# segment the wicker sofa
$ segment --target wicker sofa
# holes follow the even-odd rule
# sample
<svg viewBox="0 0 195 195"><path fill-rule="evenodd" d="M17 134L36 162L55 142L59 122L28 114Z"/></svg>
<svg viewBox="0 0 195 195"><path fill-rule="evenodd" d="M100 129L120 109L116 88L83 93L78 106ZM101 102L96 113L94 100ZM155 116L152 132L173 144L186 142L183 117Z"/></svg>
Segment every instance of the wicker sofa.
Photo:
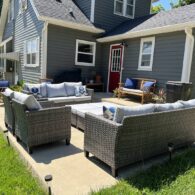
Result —
<svg viewBox="0 0 195 195"><path fill-rule="evenodd" d="M38 146L43 144L52 143L58 141L65 140L67 145L71 144L70 143L71 135L71 108L69 107L62 107L48 108L42 109L35 111L28 111L25 104L22 103L17 101L18 100L13 99L13 107L15 119L15 134L18 142L20 139L27 147L28 152L32 154L32 151L33 147Z"/></svg>
<svg viewBox="0 0 195 195"><path fill-rule="evenodd" d="M124 117L123 121L121 124L111 121L99 116L89 113L85 114L86 122L86 127L84 137L84 152L86 157L89 157L89 153L91 153L98 158L110 166L112 170L112 175L116 178L118 169L125 166L167 152L169 143L173 143L175 148L177 148L188 145L195 141L195 108L186 108L184 109L174 110L170 111L146 114L146 115Z"/></svg>
<svg viewBox="0 0 195 195"><path fill-rule="evenodd" d="M92 89L86 89L88 95L76 96L74 92L75 90L75 86L82 86L82 82L73 82L75 83L68 82L64 82L66 83L54 84L44 83L38 84L34 84L26 83L25 82L24 87L22 92L26 94L33 94L32 89L37 88L41 89L40 90L39 93L34 93L35 97L40 101L46 101L51 102L52 107L55 103L55 106L61 106L74 104L89 103L93 102L94 94L94 90ZM59 90L55 91L58 86L64 84L64 90L66 91L64 95L56 95L58 91ZM49 87L52 87L53 85L53 89L52 97L49 93ZM71 93L68 93L68 90L71 90ZM51 93L51 88L50 91Z"/></svg>
<svg viewBox="0 0 195 195"><path fill-rule="evenodd" d="M5 110L5 114L4 119L5 125L8 130L14 134L15 134L15 119L12 106L12 102L10 96L5 94L6 93L2 93L3 101Z"/></svg>

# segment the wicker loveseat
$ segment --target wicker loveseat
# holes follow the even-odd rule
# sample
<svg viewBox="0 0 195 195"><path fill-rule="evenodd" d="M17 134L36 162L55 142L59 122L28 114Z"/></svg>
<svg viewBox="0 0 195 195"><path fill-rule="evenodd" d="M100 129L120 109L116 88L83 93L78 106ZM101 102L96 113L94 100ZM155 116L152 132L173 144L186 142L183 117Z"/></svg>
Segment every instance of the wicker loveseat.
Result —
<svg viewBox="0 0 195 195"><path fill-rule="evenodd" d="M32 154L32 148L39 145L56 142L57 141L65 140L67 145L71 144L70 143L71 135L71 108L69 107L62 107L48 108L42 109L35 111L28 111L26 106L22 103L20 103L14 99L13 100L13 107L15 119L15 134L18 142L20 139L27 147L28 152Z"/></svg>
<svg viewBox="0 0 195 195"><path fill-rule="evenodd" d="M89 158L89 153L91 153L98 158L110 166L112 170L112 174L114 177L117 176L117 170L120 168L135 162L142 161L148 158L164 153L168 152L168 144L173 143L175 148L177 148L188 145L195 141L195 108L188 108L184 109L162 112L154 113L144 115L124 117L122 124L111 121L99 116L93 114L87 113L85 117L86 119L86 126L84 138L84 148L85 156Z"/></svg>

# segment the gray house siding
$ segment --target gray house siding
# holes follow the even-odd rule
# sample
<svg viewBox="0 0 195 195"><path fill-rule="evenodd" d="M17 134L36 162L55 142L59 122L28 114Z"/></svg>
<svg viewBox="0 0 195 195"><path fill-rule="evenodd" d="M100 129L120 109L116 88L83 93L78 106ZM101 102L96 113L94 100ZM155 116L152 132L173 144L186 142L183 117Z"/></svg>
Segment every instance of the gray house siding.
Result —
<svg viewBox="0 0 195 195"><path fill-rule="evenodd" d="M30 2L29 0L28 3L28 8L24 13L20 14L18 14L19 6L18 0L16 0L15 3L15 19L16 17L15 24L15 28L14 47L14 51L19 52L20 52L19 76L19 80L23 80L27 82L38 82L41 77L41 67L42 47L42 31L44 24L44 23L38 20ZM39 67L32 67L34 68L26 67L24 65L24 41L26 41L37 37L41 38L40 39L40 44Z"/></svg>
<svg viewBox="0 0 195 195"><path fill-rule="evenodd" d="M165 83L169 80L181 81L181 76L183 64L184 49L185 43L185 32L176 32L178 33L161 34L155 36L155 46L153 66L153 71L138 71L139 56L140 48L140 44L141 38L135 39L130 39L126 41L129 46L125 48L124 55L124 67L122 81L124 82L127 77L143 77L157 79L159 87L165 87ZM104 55L103 57L104 61L103 63L105 68L104 76L108 75L109 54L110 44L106 44L103 51Z"/></svg>
<svg viewBox="0 0 195 195"><path fill-rule="evenodd" d="M87 17L88 18L90 19L91 11L91 0L75 0L75 1L77 5L83 12Z"/></svg>
<svg viewBox="0 0 195 195"><path fill-rule="evenodd" d="M140 17L145 16L150 14L151 6L151 0L136 0L135 15L135 17Z"/></svg>
<svg viewBox="0 0 195 195"><path fill-rule="evenodd" d="M14 25L14 21L13 20L9 22L7 21L4 32L3 37L3 41L7 39L12 36L13 36Z"/></svg>
<svg viewBox="0 0 195 195"><path fill-rule="evenodd" d="M192 97L195 98L195 46L194 44L193 56L192 61L191 76L190 80L193 84L193 90ZM195 28L193 31L194 36L195 38Z"/></svg>
<svg viewBox="0 0 195 195"><path fill-rule="evenodd" d="M114 14L114 0L96 0L95 6L95 10L94 23L96 26L105 29L107 32L121 23L127 20L131 20L131 19L121 16ZM136 0L135 11L135 17L139 17L145 15L149 15L150 13L150 0Z"/></svg>
<svg viewBox="0 0 195 195"><path fill-rule="evenodd" d="M82 70L82 76L84 81L86 77L89 78L92 72L92 71L96 71L98 73L102 72L101 71L100 67L101 61L101 46L97 43L96 50L96 60L95 67L83 66L79 66L75 65L76 42L76 38L77 39L88 41L96 42L96 38L94 34L84 32L70 29L52 25L48 25L48 38L47 69L47 76L48 78L52 78L54 77L61 72L69 69L76 68L81 68Z"/></svg>

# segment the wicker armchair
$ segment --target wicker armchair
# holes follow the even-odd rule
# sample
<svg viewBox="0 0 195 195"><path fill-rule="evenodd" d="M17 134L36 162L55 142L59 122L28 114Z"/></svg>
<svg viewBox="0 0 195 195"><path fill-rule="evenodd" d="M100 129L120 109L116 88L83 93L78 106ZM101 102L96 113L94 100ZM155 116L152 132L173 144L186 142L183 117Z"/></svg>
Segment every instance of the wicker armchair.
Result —
<svg viewBox="0 0 195 195"><path fill-rule="evenodd" d="M156 113L146 115L138 116L127 117L123 120L123 124L118 124L98 116L92 114L86 113L86 128L84 138L84 146L85 156L88 157L90 152L91 153L98 158L107 164L112 168L112 174L114 177L117 176L117 170L122 167L140 161L144 161L144 160L157 155L168 152L168 144L173 143L175 148L183 147L194 142L195 140L195 108L166 112Z"/></svg>
<svg viewBox="0 0 195 195"><path fill-rule="evenodd" d="M27 147L28 152L32 154L32 148L36 146L48 143L50 143L58 141L65 140L67 145L71 144L70 143L71 135L71 109L70 107L52 108L48 108L36 111L27 111L26 107L25 105L20 103L15 100L13 100L13 107L15 118L15 134L18 142L20 139Z"/></svg>
<svg viewBox="0 0 195 195"><path fill-rule="evenodd" d="M2 97L3 97L3 101L5 110L5 114L4 119L5 125L8 130L14 134L15 134L15 120L12 106L12 102L10 98L11 97L6 96L5 94L1 93Z"/></svg>

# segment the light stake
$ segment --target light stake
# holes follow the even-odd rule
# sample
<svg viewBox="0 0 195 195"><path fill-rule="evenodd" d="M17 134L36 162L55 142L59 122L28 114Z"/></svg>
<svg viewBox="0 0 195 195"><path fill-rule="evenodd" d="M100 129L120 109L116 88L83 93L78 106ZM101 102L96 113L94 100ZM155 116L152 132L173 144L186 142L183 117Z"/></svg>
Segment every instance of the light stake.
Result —
<svg viewBox="0 0 195 195"><path fill-rule="evenodd" d="M45 180L48 186L48 195L52 195L51 186L51 182L53 179L52 175L46 175L45 178Z"/></svg>
<svg viewBox="0 0 195 195"><path fill-rule="evenodd" d="M6 130L2 132L5 134L9 147L10 145L10 143L8 135L8 130Z"/></svg>
<svg viewBox="0 0 195 195"><path fill-rule="evenodd" d="M172 143L168 143L168 147L170 162L172 159L172 155L174 148L174 144Z"/></svg>

